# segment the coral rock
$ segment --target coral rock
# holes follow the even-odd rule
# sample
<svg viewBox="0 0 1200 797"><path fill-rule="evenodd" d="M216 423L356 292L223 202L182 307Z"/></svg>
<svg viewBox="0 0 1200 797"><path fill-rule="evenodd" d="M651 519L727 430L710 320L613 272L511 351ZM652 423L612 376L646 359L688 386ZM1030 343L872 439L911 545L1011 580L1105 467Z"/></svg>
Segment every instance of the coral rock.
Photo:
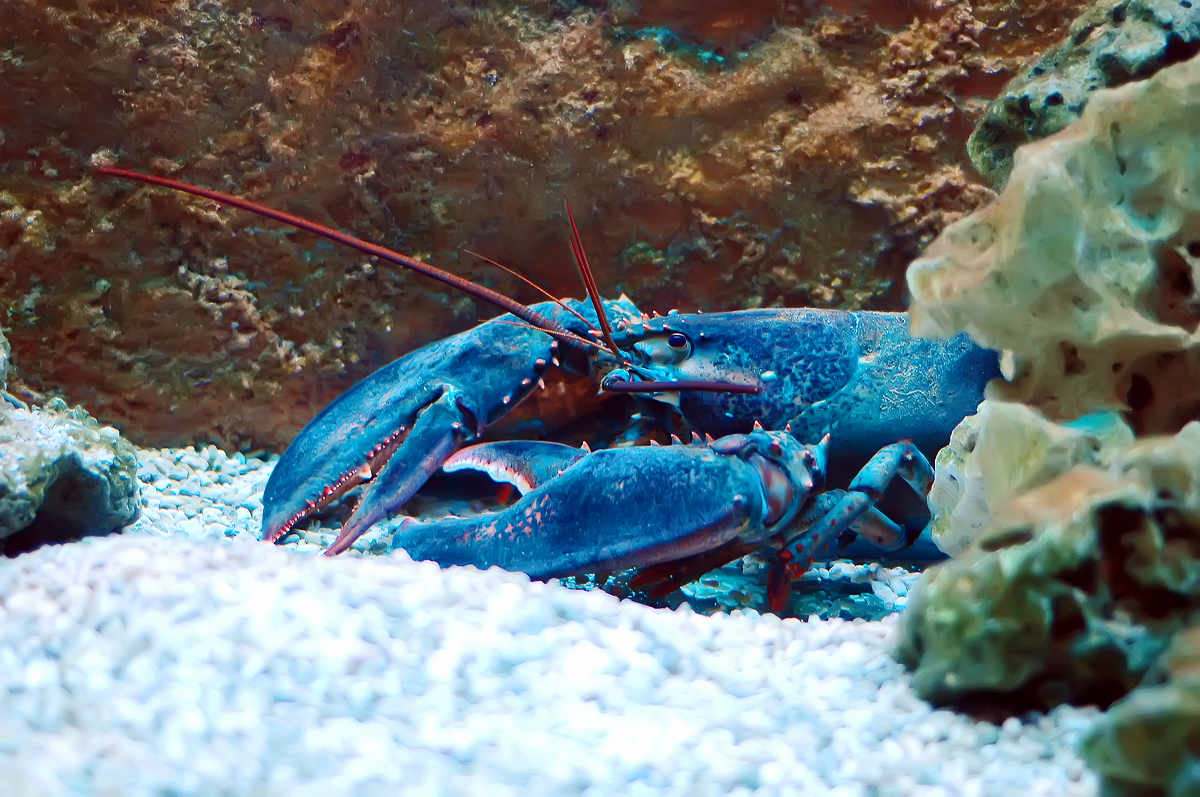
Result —
<svg viewBox="0 0 1200 797"><path fill-rule="evenodd" d="M1082 465L1017 499L1000 520L954 560L930 569L914 591L903 619L899 655L915 671L914 684L920 695L936 702L969 705L998 694L1010 714L1026 708L1044 709L1062 702L1112 703L1137 684L1177 630L1191 625L1200 606L1200 423L1193 423L1173 437L1146 438L1120 453L1106 470Z"/></svg>
<svg viewBox="0 0 1200 797"><path fill-rule="evenodd" d="M0 329L0 392L6 391L7 383L8 367L11 356L11 347L3 333L3 329Z"/></svg>
<svg viewBox="0 0 1200 797"><path fill-rule="evenodd" d="M1134 797L1151 793L1172 797L1183 797L1200 793L1200 752L1195 741L1200 735L1200 628L1192 628L1179 633L1140 686L1112 707L1087 734L1081 749L1086 759L1103 777L1103 793L1112 797Z"/></svg>
<svg viewBox="0 0 1200 797"><path fill-rule="evenodd" d="M976 414L966 418L955 428L949 444L938 453L935 464L935 480L928 499L932 516L930 530L936 544L949 556L959 555L1020 494L1049 482L1077 465L1107 466L1114 454L1134 441L1132 430L1114 413L1098 413L1064 425L1052 423L1037 411L1020 404L985 399Z"/></svg>
<svg viewBox="0 0 1200 797"><path fill-rule="evenodd" d="M948 227L908 271L913 329L918 334L949 335L965 329L982 345L1010 353L1008 370L1017 377L1007 397L1029 402L1053 419L1067 419L1104 409L1128 409L1127 418L1138 433L1174 432L1200 413L1200 298L1196 289L1200 249L1200 62L1194 61L1164 69L1148 80L1095 93L1079 121L1056 135L1020 149L1005 192L984 209Z"/></svg>
<svg viewBox="0 0 1200 797"><path fill-rule="evenodd" d="M136 520L140 513L135 450L113 427L102 427L81 408L69 408L59 399L52 400L43 410L12 406L0 396L0 551L11 556L47 542L59 542L112 532Z"/></svg>

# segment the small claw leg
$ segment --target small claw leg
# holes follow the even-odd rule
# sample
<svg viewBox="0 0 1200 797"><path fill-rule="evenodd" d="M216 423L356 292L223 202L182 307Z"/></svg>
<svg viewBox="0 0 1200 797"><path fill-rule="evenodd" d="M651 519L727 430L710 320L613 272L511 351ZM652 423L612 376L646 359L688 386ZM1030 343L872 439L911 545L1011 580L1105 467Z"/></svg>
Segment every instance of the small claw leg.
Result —
<svg viewBox="0 0 1200 797"><path fill-rule="evenodd" d="M370 483L360 502L346 522L338 536L325 552L325 556L334 556L347 550L367 530L410 499L456 450L467 433L461 422L461 412L452 398L445 395L420 413L409 435L381 471Z"/></svg>
<svg viewBox="0 0 1200 797"><path fill-rule="evenodd" d="M893 478L900 476L921 497L927 496L935 475L926 457L910 442L905 441L881 448L850 483L849 488L832 508L803 533L793 538L787 548L795 560L790 566L793 576L803 572L816 554L828 548L846 531L854 531L864 536L883 551L894 552L906 548L911 541L900 527L875 511L874 507Z"/></svg>
<svg viewBox="0 0 1200 797"><path fill-rule="evenodd" d="M767 595L770 608L777 614L782 614L789 602L792 591L792 582L787 565L782 558L771 566L768 575Z"/></svg>
<svg viewBox="0 0 1200 797"><path fill-rule="evenodd" d="M790 598L793 581L801 577L815 561L833 557L839 553L837 536L823 542L814 541L809 532L840 506L848 502L849 493L844 490L831 490L814 497L796 519L789 536L790 542L776 554L776 560L768 573L768 599L773 612L782 613ZM890 539L904 534L904 529L873 507L869 507L849 523L848 530L868 539Z"/></svg>

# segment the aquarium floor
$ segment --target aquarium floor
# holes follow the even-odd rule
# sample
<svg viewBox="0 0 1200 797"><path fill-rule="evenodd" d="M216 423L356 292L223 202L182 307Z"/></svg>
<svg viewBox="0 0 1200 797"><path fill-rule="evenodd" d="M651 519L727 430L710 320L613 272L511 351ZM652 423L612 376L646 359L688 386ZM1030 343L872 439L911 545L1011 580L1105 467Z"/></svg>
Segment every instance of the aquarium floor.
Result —
<svg viewBox="0 0 1200 797"><path fill-rule="evenodd" d="M340 794L578 794L1095 795L1098 783L1073 751L1097 712L1069 708L994 725L930 707L914 695L907 672L887 655L898 618L784 620L745 609L706 615L690 608L664 610L501 572L413 563L406 555L315 557L320 535L277 548L254 541L269 463L206 451L141 451L146 515L125 534L43 549L0 563L0 781L5 794L335 795ZM874 586L842 591L900 606L913 577L903 570L842 564L825 571L832 579ZM719 578L692 596L697 604L711 598ZM852 603L870 615L879 604Z"/></svg>

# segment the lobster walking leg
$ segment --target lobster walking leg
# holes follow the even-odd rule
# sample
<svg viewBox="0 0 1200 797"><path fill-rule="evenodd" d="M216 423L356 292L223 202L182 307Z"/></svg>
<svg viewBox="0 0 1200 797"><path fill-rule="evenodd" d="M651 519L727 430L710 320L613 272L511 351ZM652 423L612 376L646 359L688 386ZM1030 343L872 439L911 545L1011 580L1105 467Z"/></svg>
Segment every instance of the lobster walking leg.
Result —
<svg viewBox="0 0 1200 797"><path fill-rule="evenodd" d="M840 542L841 535L826 531L831 515L846 524L838 530L852 532L871 541L906 540L904 528L879 511L869 501L864 504L865 493L856 494L852 491L837 489L813 497L795 520L789 543L777 553L768 578L768 601L774 612L782 613L792 592L792 582L804 574L813 563L838 557L844 549ZM882 466L893 460L895 452L885 450L876 455L864 472L878 459L881 468L871 472L872 477L881 478ZM885 487L889 476L881 481ZM798 551L803 551L803 560Z"/></svg>
<svg viewBox="0 0 1200 797"><path fill-rule="evenodd" d="M736 539L718 548L680 560L658 564L642 568L629 580L629 588L651 599L658 599L714 570L761 549L764 545ZM846 494L845 490L832 490L811 497L793 522L794 528L805 530L818 522L831 511ZM903 534L903 529L874 508L869 508L851 523L850 530L873 539L888 534ZM815 560L820 560L825 553L832 559L839 553L832 544L827 551L811 551ZM781 611L782 605L775 609Z"/></svg>
<svg viewBox="0 0 1200 797"><path fill-rule="evenodd" d="M787 545L793 561L789 567L792 578L802 574L820 552L830 548L845 531L853 531L867 537L876 547L888 552L897 552L912 543L901 527L879 516L866 523L860 521L871 512L892 480L899 475L921 498L927 495L933 483L934 473L927 459L911 442L904 441L881 448L857 474L838 502L806 530Z"/></svg>

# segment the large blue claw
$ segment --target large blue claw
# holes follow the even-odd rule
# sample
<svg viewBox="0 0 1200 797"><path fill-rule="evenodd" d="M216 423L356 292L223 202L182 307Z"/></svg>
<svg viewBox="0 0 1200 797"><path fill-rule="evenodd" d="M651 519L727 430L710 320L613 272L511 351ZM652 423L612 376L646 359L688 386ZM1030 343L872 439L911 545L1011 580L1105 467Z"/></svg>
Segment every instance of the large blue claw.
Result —
<svg viewBox="0 0 1200 797"><path fill-rule="evenodd" d="M344 550L371 525L405 502L461 443L471 440L529 394L555 355L557 345L551 337L527 326L513 326L508 316L419 349L376 371L326 407L293 441L272 473L264 492L263 540L278 541L299 522L364 482L375 481L335 544L336 551Z"/></svg>
<svg viewBox="0 0 1200 797"><path fill-rule="evenodd" d="M541 451L566 467L557 475L548 466L539 469L544 480L504 511L467 519L451 518L427 524L408 522L393 535L392 547L406 549L414 558L435 560L443 565L499 566L541 578L592 570L613 570L678 560L716 549L738 538L754 544L790 523L819 484L827 446L803 446L786 433L760 431L717 440L710 446L685 445L606 449L569 461L565 452ZM504 449L496 446L488 456L504 457ZM502 473L492 461L481 466ZM475 449L468 449L458 456L468 457Z"/></svg>
<svg viewBox="0 0 1200 797"><path fill-rule="evenodd" d="M365 490L361 501L347 520L337 538L324 553L328 556L336 555L346 550L373 525L386 517L393 509L406 503L455 451L461 441L470 435L462 424L462 413L448 390L443 396L420 412L412 430L399 448Z"/></svg>
<svg viewBox="0 0 1200 797"><path fill-rule="evenodd" d="M342 552L372 525L403 505L459 446L476 438L484 429L505 415L536 389L544 372L556 362L561 350L556 338L507 314L407 354L364 379L324 409L295 439L276 467L264 491L263 540L279 541L299 522L366 482L373 482L328 553ZM569 299L565 307L549 301L527 308L576 333L586 333L593 310ZM625 297L604 304L610 317L629 320L637 311ZM584 373L593 366L590 360L580 361L578 350L562 352L564 366Z"/></svg>

